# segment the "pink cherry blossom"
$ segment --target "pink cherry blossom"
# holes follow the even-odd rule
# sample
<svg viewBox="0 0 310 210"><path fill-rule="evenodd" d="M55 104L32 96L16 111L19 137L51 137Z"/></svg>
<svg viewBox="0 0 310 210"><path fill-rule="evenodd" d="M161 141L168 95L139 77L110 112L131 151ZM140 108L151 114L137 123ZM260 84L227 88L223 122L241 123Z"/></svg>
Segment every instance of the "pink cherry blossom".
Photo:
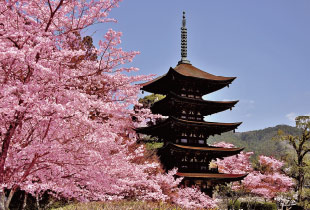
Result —
<svg viewBox="0 0 310 210"><path fill-rule="evenodd" d="M218 147L229 148L233 148L236 146L230 143L228 143L221 141L223 142L219 142L212 145L213 146Z"/></svg>
<svg viewBox="0 0 310 210"><path fill-rule="evenodd" d="M174 180L175 170L165 175L159 172L159 164L143 160L145 150L143 146L137 146L134 128L151 116L149 110L135 112L132 108L137 102L140 86L135 83L150 79L151 76L126 74L138 70L128 65L139 52L135 51L125 52L120 47L122 33L109 29L99 42L97 48L84 43L81 37L89 26L100 23L115 22L109 15L110 10L118 6L120 0L77 0L73 1L61 0L8 0L0 2L0 139L2 150L0 157L0 209L4 209L4 205L8 206L9 199L5 202L4 189L11 189L12 193L17 187L29 193L39 195L48 189L56 196L74 198L82 201L131 198L150 200L173 200L183 203L172 195L180 194L177 188L180 179ZM208 201L198 200L197 204L204 206ZM139 120L133 121L133 116Z"/></svg>
<svg viewBox="0 0 310 210"><path fill-rule="evenodd" d="M239 154L227 157L221 160L222 159L217 159L216 163L220 172L224 173L233 174L244 174L253 171L252 165L251 164L250 159L253 154L253 152L240 152ZM228 148L233 148L236 147L232 144L224 142L220 142L213 145L212 146Z"/></svg>
<svg viewBox="0 0 310 210"><path fill-rule="evenodd" d="M224 158L223 160L217 159L217 164L220 172L225 173L240 174L247 173L248 175L239 183L234 183L232 186L232 190L241 191L248 193L254 194L269 199L274 198L278 193L285 192L291 190L294 184L293 180L289 177L282 173L280 169L282 168L284 163L272 157L262 156L264 155L259 156L259 170L254 170L251 163L250 158L255 153L251 152L241 152L240 154ZM219 146L231 148L235 146L226 142L221 142L214 145L215 146Z"/></svg>
<svg viewBox="0 0 310 210"><path fill-rule="evenodd" d="M185 188L179 189L176 196L173 199L174 202L186 208L191 209L200 209L204 208L211 209L216 209L217 205L217 200L214 200L209 197L205 194L200 191L200 190L196 188L191 188L187 187Z"/></svg>
<svg viewBox="0 0 310 210"><path fill-rule="evenodd" d="M284 163L285 162L276 159L272 157L269 157L261 155L260 157L259 155L259 161L260 165L265 167L266 169L267 170L271 172L276 171L278 171L283 167Z"/></svg>

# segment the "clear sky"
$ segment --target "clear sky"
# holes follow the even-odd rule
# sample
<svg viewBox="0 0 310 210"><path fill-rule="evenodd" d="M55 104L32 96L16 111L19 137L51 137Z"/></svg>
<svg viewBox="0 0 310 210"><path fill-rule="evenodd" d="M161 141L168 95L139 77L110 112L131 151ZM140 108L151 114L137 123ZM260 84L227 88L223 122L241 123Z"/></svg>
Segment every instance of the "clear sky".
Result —
<svg viewBox="0 0 310 210"><path fill-rule="evenodd" d="M229 122L244 122L236 131L245 131L264 128L281 124L294 125L294 116L310 114L310 0L171 0L123 0L119 8L113 10L109 16L117 19L119 23L103 25L97 28L94 37L96 42L109 27L123 32L122 47L126 50L137 50L142 53L137 56L132 65L141 69L138 74L155 74L159 76L166 73L170 67L175 67L180 58L180 31L182 16L182 10L186 12L188 35L188 58L194 66L215 75L224 76L233 76L238 77L230 86L204 97L210 100L241 100L234 109L207 117L208 121Z"/></svg>

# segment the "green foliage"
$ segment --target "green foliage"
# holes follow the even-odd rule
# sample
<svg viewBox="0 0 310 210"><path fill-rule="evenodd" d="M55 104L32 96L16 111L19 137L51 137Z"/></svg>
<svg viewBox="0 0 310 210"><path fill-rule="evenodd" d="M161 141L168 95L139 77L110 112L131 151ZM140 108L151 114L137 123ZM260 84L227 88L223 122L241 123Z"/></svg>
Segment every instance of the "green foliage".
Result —
<svg viewBox="0 0 310 210"><path fill-rule="evenodd" d="M267 202L263 203L259 202L241 202L240 207L241 209L246 210L253 210L251 209L260 210L277 210L277 205L275 203Z"/></svg>
<svg viewBox="0 0 310 210"><path fill-rule="evenodd" d="M230 132L223 133L222 135L217 135L213 136L208 139L208 143L211 144L218 142L223 141L234 144L235 146L243 148L244 146L245 150L243 151L254 151L256 156L261 155L272 156L279 159L286 153L284 152L290 149L288 144L284 142L274 141L271 139L276 136L277 136L279 128L280 129L291 135L298 135L302 132L300 129L286 125L278 125L278 126L266 128L264 129L245 132L236 133Z"/></svg>
<svg viewBox="0 0 310 210"><path fill-rule="evenodd" d="M302 198L303 196L303 199L300 204L306 209L310 209L310 188L305 188L303 191Z"/></svg>
<svg viewBox="0 0 310 210"><path fill-rule="evenodd" d="M308 179L310 175L310 120L310 116L300 116L295 119L296 123L296 127L302 131L297 135L293 135L289 134L282 130L279 130L277 135L274 139L280 142L284 142L288 143L291 147L292 152L288 152L286 160L289 164L291 166L288 174L295 179L297 183L296 185L296 189L298 196L297 201L300 205L303 203L305 198L303 195L303 191L304 187L309 181Z"/></svg>
<svg viewBox="0 0 310 210"><path fill-rule="evenodd" d="M149 142L151 143L146 143L146 149L149 150L154 150L162 147L163 145L163 143L153 142Z"/></svg>
<svg viewBox="0 0 310 210"><path fill-rule="evenodd" d="M230 201L228 206L230 210L231 209L238 210L240 209L241 202L238 200L237 199L234 203L231 201Z"/></svg>
<svg viewBox="0 0 310 210"><path fill-rule="evenodd" d="M165 96L160 94L150 94L152 95L148 95L143 98L141 98L139 99L139 103L143 104L144 109L145 108L149 108L156 102L163 99L164 97L165 99Z"/></svg>

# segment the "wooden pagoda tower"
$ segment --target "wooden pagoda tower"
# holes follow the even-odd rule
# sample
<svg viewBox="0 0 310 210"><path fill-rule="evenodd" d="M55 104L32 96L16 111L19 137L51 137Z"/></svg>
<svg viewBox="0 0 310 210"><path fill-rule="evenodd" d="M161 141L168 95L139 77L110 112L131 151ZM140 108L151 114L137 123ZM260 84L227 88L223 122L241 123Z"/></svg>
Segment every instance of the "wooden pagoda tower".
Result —
<svg viewBox="0 0 310 210"><path fill-rule="evenodd" d="M143 84L141 89L153 93L166 95L165 98L153 104L151 108L152 113L168 116L168 118L148 127L142 127L136 129L138 133L149 135L157 137L159 141L164 142L163 148L159 149L158 154L165 170L169 170L177 166L178 170L177 175L184 177L182 184L188 186L196 185L200 187L203 192L212 195L212 189L215 184L219 183L242 180L247 174L229 174L219 173L217 169L210 167L210 162L218 158L222 158L240 153L241 148L226 148L214 147L207 144L207 140L209 136L233 130L234 130L242 123L230 123L208 122L204 121L204 116L231 109L239 101L213 101L203 100L202 96L221 89L231 84L235 77L228 77L216 76L203 71L191 65L187 58L187 34L185 14L183 11L183 17L181 31L181 60L175 68L170 68L166 74L151 81Z"/></svg>

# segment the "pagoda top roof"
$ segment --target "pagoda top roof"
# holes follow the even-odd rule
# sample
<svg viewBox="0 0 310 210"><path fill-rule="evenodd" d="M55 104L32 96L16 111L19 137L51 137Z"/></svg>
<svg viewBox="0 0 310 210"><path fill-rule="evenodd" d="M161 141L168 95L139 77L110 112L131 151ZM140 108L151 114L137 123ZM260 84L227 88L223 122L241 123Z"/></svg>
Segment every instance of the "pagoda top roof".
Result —
<svg viewBox="0 0 310 210"><path fill-rule="evenodd" d="M204 147L200 147L190 146L175 144L171 144L174 146L178 148L185 149L195 150L204 151L216 151L223 152L221 151L228 152L239 152L243 150L245 148L232 148L216 147L210 146Z"/></svg>
<svg viewBox="0 0 310 210"><path fill-rule="evenodd" d="M247 174L232 174L214 173L185 173L177 172L176 175L179 176L190 178L200 178L217 179L234 179L235 181L240 180L247 176Z"/></svg>
<svg viewBox="0 0 310 210"><path fill-rule="evenodd" d="M183 76L188 77L199 79L209 80L214 81L232 82L237 77L231 77L217 76L206 72L199 69L191 64L186 64L180 63L182 64L178 64L175 68L170 67L169 72L152 80L141 84L142 86L146 86L160 80L165 77L170 73L177 73Z"/></svg>
<svg viewBox="0 0 310 210"><path fill-rule="evenodd" d="M229 77L217 76L206 72L201 70L190 64L185 64L181 63L174 68L172 69L174 70L180 74L184 76L198 78L204 79L222 81L233 80L237 77Z"/></svg>
<svg viewBox="0 0 310 210"><path fill-rule="evenodd" d="M197 68L190 64L181 63L174 68L170 67L169 71L165 74L154 79L150 81L140 84L142 86L141 89L150 92L162 94L166 94L170 91L176 87L173 87L177 84L176 80L186 80L194 84L198 82L200 84L196 85L201 89L202 94L207 94L213 92L222 88L229 85L237 77L230 77L216 76L212 74L203 71Z"/></svg>

